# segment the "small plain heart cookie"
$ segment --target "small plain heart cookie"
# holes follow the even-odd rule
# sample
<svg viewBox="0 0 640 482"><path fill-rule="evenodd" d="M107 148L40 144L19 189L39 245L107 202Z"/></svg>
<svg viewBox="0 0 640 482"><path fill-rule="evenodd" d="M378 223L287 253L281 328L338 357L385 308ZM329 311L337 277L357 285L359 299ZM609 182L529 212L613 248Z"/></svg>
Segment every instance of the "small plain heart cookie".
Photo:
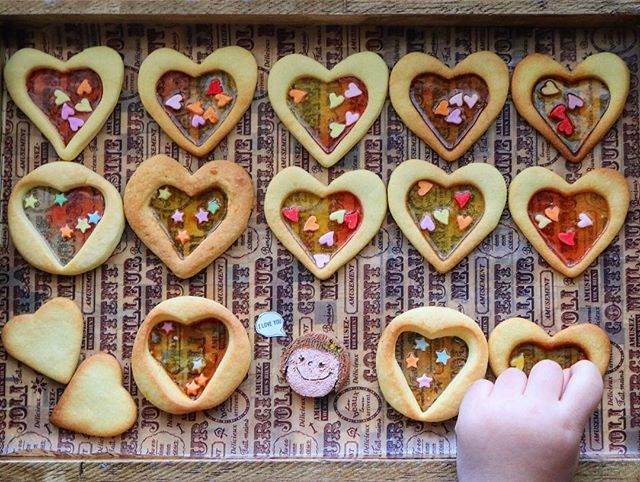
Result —
<svg viewBox="0 0 640 482"><path fill-rule="evenodd" d="M279 172L271 181L267 189L264 206L267 223L280 242L312 273L320 280L328 279L342 266L352 259L379 231L387 209L385 186L379 177L370 171L357 170L341 175L327 186L299 167L291 166Z"/></svg>
<svg viewBox="0 0 640 482"><path fill-rule="evenodd" d="M568 368L581 359L587 359L593 362L603 375L608 367L611 353L611 343L608 334L598 326L587 323L580 323L558 331L552 336L548 335L542 327L528 320L521 318L512 318L503 321L496 326L490 335L488 344L489 348L489 361L493 373L498 376L510 367L515 367L528 373L537 362L543 359L551 359L557 362L564 368Z"/></svg>
<svg viewBox="0 0 640 482"><path fill-rule="evenodd" d="M53 274L66 275L76 275L93 269L106 261L119 243L125 224L121 197L116 188L101 176L80 164L65 162L55 162L42 165L21 179L15 186L9 199L8 210L8 223L10 235L17 250L34 267Z"/></svg>
<svg viewBox="0 0 640 482"><path fill-rule="evenodd" d="M168 135L181 147L195 156L201 157L212 151L240 120L251 104L257 83L257 65L252 53L238 45L217 49L198 64L177 51L167 48L157 49L143 61L138 78L138 89L143 106Z"/></svg>
<svg viewBox="0 0 640 482"><path fill-rule="evenodd" d="M71 378L77 366L81 348L84 324L82 313L77 305L71 300L64 298L53 298L40 307L35 313L16 316L10 319L2 330L2 341L5 349L9 355L33 369L60 383L67 384Z"/></svg>
<svg viewBox="0 0 640 482"><path fill-rule="evenodd" d="M124 79L124 66L122 58L115 50L102 46L85 49L72 57L67 61L63 61L35 49L27 48L19 50L7 61L4 71L4 77L7 89L13 101L32 121L50 142L62 160L74 160L101 129L118 102Z"/></svg>
<svg viewBox="0 0 640 482"><path fill-rule="evenodd" d="M527 168L515 177L509 188L509 209L514 220L522 232L544 259L556 270L568 277L578 277L614 239L624 224L630 201L630 192L625 177L614 169L598 168L590 171L573 184L568 184L562 178L546 168L536 166Z"/></svg>
<svg viewBox="0 0 640 482"><path fill-rule="evenodd" d="M243 325L228 309L212 300L190 296L182 296L163 301L148 314L138 331L134 344L132 359L133 374L137 385L142 393L152 404L169 413L180 414L210 409L225 401L242 382L248 371L251 360L251 347L247 333Z"/></svg>
<svg viewBox="0 0 640 482"><path fill-rule="evenodd" d="M470 55L454 67L450 68L431 55L417 52L410 53L401 58L392 70L389 85L389 94L392 105L405 124L441 157L448 161L455 161L468 151L494 121L502 109L509 91L509 74L507 64L494 52L482 51Z"/></svg>
<svg viewBox="0 0 640 482"><path fill-rule="evenodd" d="M498 224L506 203L507 191L504 179L496 168L488 164L471 163L449 174L434 165L421 160L408 160L396 167L390 177L388 188L389 209L396 222L405 235L422 256L440 272L445 273L454 267L478 245Z"/></svg>
<svg viewBox="0 0 640 482"><path fill-rule="evenodd" d="M488 354L486 338L476 322L464 314L450 308L429 306L410 310L394 318L384 330L379 341L376 362L378 380L383 396L392 407L411 419L428 422L439 422L456 416L463 397L469 387L477 380L483 378L487 370Z"/></svg>
<svg viewBox="0 0 640 482"><path fill-rule="evenodd" d="M123 433L134 425L137 417L137 406L129 393L122 385L122 371L119 363L113 356L106 353L98 353L88 358L81 363L50 416L50 421L58 427L91 436L104 437L113 437Z"/></svg>
<svg viewBox="0 0 640 482"><path fill-rule="evenodd" d="M630 80L630 72L624 60L612 53L600 53L589 56L570 71L550 57L537 53L529 55L519 62L514 71L512 81L512 95L515 106L519 113L555 147L563 157L572 162L579 162L587 155L609 130L622 113L629 90Z"/></svg>
<svg viewBox="0 0 640 482"><path fill-rule="evenodd" d="M126 186L124 198L124 209L129 224L141 240L180 278L189 278L202 270L228 249L245 230L254 204L253 186L249 174L239 165L230 161L209 161L193 174L172 158L164 155L156 155L140 164Z"/></svg>
<svg viewBox="0 0 640 482"><path fill-rule="evenodd" d="M329 167L340 161L365 134L380 114L386 98L388 82L388 68L380 56L371 52L362 52L351 55L329 70L311 58L300 54L287 55L274 64L268 77L268 95L276 114L293 135L322 166Z"/></svg>

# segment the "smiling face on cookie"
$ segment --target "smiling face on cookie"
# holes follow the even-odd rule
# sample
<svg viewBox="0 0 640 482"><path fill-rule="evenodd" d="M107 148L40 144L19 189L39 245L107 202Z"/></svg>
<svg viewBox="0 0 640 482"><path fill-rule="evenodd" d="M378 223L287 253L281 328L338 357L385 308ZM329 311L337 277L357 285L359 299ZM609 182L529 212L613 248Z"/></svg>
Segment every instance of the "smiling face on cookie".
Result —
<svg viewBox="0 0 640 482"><path fill-rule="evenodd" d="M310 348L301 348L291 353L287 365L286 378L293 390L301 395L311 397L321 397L331 392L334 388L338 380L340 369L340 362L337 356L326 352Z"/></svg>

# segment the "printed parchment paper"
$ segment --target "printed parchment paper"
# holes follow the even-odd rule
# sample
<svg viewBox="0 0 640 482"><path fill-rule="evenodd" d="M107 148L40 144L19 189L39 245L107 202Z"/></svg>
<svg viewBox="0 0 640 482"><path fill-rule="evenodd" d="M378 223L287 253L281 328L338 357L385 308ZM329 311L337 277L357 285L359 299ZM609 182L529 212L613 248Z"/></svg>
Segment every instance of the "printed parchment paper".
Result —
<svg viewBox="0 0 640 482"><path fill-rule="evenodd" d="M363 27L320 27L230 26L55 25L34 29L4 29L6 57L23 47L35 47L65 59L89 46L107 45L119 51L127 68L121 100L105 126L78 160L103 175L121 191L139 163L151 155L165 152L193 171L210 159L234 159L251 173L258 200L247 231L232 248L205 271L186 282L175 277L127 228L117 251L104 266L78 277L56 277L30 267L16 252L7 234L6 205L12 186L31 169L57 158L50 145L3 91L2 185L0 267L0 325L15 314L31 312L52 295L70 297L82 306L86 324L83 357L102 350L115 354L124 367L124 383L139 404L139 418L132 430L114 439L90 438L55 428L47 419L64 387L19 364L0 350L0 453L7 454L35 449L73 454L105 453L218 458L271 457L454 457L457 449L452 422L427 425L406 419L384 403L376 381L375 352L381 330L396 314L421 305L451 306L475 318L487 335L497 322L515 315L532 318L551 331L579 322L597 323L609 333L614 346L601 406L586 427L582 448L585 456L638 454L640 439L640 214L638 179L640 175L640 123L638 79L640 31L636 29L589 30ZM624 228L614 244L581 276L572 281L553 271L531 248L505 211L497 229L464 261L447 275L437 274L409 244L389 215L377 237L354 259L329 280L320 283L278 243L266 226L263 210L264 191L273 175L290 164L301 166L326 181L354 168L369 168L386 182L395 166L409 158L420 158L449 170L472 161L493 163L508 181L527 166L543 165L573 181L595 166L613 167L628 176L633 202ZM582 164L568 164L516 113L510 98L496 122L461 161L450 164L441 160L406 128L388 103L368 134L346 158L331 169L321 168L290 135L271 109L265 90L269 69L278 58L291 53L305 53L331 66L350 54L368 49L381 54L390 67L407 51L425 51L452 65L476 50L494 50L512 67L529 52L543 52L571 67L589 54L609 50L622 56L631 69L631 91L622 117ZM183 416L164 414L143 399L132 380L130 356L137 327L154 306L166 298L187 294L212 298L230 308L245 324L254 347L250 374L228 402L211 411ZM145 112L135 90L140 62L154 49L168 46L200 61L216 47L234 44L252 50L261 71L255 101L240 123L207 159L197 159L178 148ZM302 400L276 378L282 349L294 337L311 330L335 334L351 352L352 371L348 387L321 400ZM265 338L254 331L256 316L269 309L283 313L288 338Z"/></svg>

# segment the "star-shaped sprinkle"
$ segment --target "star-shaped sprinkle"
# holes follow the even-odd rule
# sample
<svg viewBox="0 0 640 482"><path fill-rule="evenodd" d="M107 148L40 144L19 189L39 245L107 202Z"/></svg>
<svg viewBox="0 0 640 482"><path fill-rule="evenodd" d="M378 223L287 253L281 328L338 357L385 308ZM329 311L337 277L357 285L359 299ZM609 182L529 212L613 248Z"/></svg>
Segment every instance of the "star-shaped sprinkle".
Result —
<svg viewBox="0 0 640 482"><path fill-rule="evenodd" d="M219 210L220 206L220 205L217 200L214 199L210 201L209 202L207 206L207 210L213 215Z"/></svg>
<svg viewBox="0 0 640 482"><path fill-rule="evenodd" d="M86 218L78 218L77 220L76 229L80 230L83 234L84 233L89 229L91 228L90 224L88 223Z"/></svg>
<svg viewBox="0 0 640 482"><path fill-rule="evenodd" d="M440 351L436 351L436 355L437 357L436 363L440 363L444 365L446 365L448 361L451 357L450 356L447 352L446 349L444 349Z"/></svg>
<svg viewBox="0 0 640 482"><path fill-rule="evenodd" d="M417 358L413 353L411 353L406 357L405 361L408 369L409 368L417 368L417 364L419 360L418 356Z"/></svg>
<svg viewBox="0 0 640 482"><path fill-rule="evenodd" d="M55 195L55 203L61 206L67 202L67 197L66 199L65 193L61 192Z"/></svg>
<svg viewBox="0 0 640 482"><path fill-rule="evenodd" d="M89 213L88 215L88 219L89 223L96 225L100 220L101 218L101 216L97 210L92 213Z"/></svg>
<svg viewBox="0 0 640 482"><path fill-rule="evenodd" d="M200 224L208 221L208 217L209 213L201 208L199 208L197 213L195 214L198 224Z"/></svg>
<svg viewBox="0 0 640 482"><path fill-rule="evenodd" d="M429 343L423 338L417 338L415 341L415 349L417 350L426 351L426 350L429 345Z"/></svg>
<svg viewBox="0 0 640 482"><path fill-rule="evenodd" d="M182 245L184 245L191 240L190 236L186 230L180 230L174 239L178 240Z"/></svg>
<svg viewBox="0 0 640 482"><path fill-rule="evenodd" d="M162 200L168 200L171 195L171 194L170 190L166 187L158 190L158 198Z"/></svg>
<svg viewBox="0 0 640 482"><path fill-rule="evenodd" d="M194 380L190 381L185 387L186 389L187 395L191 396L192 395L197 395L200 389L200 385Z"/></svg>
<svg viewBox="0 0 640 482"><path fill-rule="evenodd" d="M419 384L419 388L430 388L433 378L429 377L428 377L425 372L421 377L417 378L417 380Z"/></svg>
<svg viewBox="0 0 640 482"><path fill-rule="evenodd" d="M38 199L32 194L29 195L29 196L24 199L24 207L27 208L35 208L39 203Z"/></svg>
<svg viewBox="0 0 640 482"><path fill-rule="evenodd" d="M209 379L204 373L202 373L194 380L202 387L204 387L207 383Z"/></svg>
<svg viewBox="0 0 640 482"><path fill-rule="evenodd" d="M60 228L60 232L63 239L70 239L73 235L73 229L72 229L67 225L69 224L65 224L64 226Z"/></svg>
<svg viewBox="0 0 640 482"><path fill-rule="evenodd" d="M173 324L170 322L164 322L161 327L160 329L164 331L164 332L168 334L169 333L172 331L173 331Z"/></svg>
<svg viewBox="0 0 640 482"><path fill-rule="evenodd" d="M195 371L200 371L205 366L205 362L203 358L202 357L198 357L193 360L192 365L192 369Z"/></svg>
<svg viewBox="0 0 640 482"><path fill-rule="evenodd" d="M172 220L176 223L183 223L184 212L183 212L179 210L175 210L175 211L171 217Z"/></svg>

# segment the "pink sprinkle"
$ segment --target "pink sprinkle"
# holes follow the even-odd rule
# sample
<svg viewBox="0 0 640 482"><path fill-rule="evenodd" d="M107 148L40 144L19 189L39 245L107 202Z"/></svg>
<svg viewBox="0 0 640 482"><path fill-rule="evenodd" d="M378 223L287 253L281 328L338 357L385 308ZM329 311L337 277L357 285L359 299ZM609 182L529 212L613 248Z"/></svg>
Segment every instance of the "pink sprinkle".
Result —
<svg viewBox="0 0 640 482"><path fill-rule="evenodd" d="M445 122L453 124L458 125L462 123L461 110L462 109L456 108L446 117Z"/></svg>
<svg viewBox="0 0 640 482"><path fill-rule="evenodd" d="M319 239L319 244L324 244L328 246L328 247L332 247L334 244L334 231L330 231L322 235Z"/></svg>
<svg viewBox="0 0 640 482"><path fill-rule="evenodd" d="M184 214L182 211L176 210L171 217L172 220L176 223L182 223Z"/></svg>
<svg viewBox="0 0 640 482"><path fill-rule="evenodd" d="M63 120L67 120L69 117L74 115L75 113L74 109L71 107L66 103L65 102L62 106L61 112L61 116Z"/></svg>
<svg viewBox="0 0 640 482"><path fill-rule="evenodd" d="M191 124L193 127L197 127L205 124L205 120L202 116L198 115L194 115L192 118Z"/></svg>
<svg viewBox="0 0 640 482"><path fill-rule="evenodd" d="M432 218L429 213L425 213L423 217L420 222L420 228L423 230L427 230L432 233L435 229L435 224Z"/></svg>
<svg viewBox="0 0 640 482"><path fill-rule="evenodd" d="M165 105L175 110L180 110L182 106L182 99L183 99L181 94L176 94L165 101Z"/></svg>
<svg viewBox="0 0 640 482"><path fill-rule="evenodd" d="M84 121L82 119L74 117L69 117L67 120L71 129L73 132L77 132L79 128L83 126L84 125Z"/></svg>
<svg viewBox="0 0 640 482"><path fill-rule="evenodd" d="M198 212L195 214L198 224L200 224L208 221L208 212L204 210L201 208L199 208Z"/></svg>
<svg viewBox="0 0 640 482"><path fill-rule="evenodd" d="M323 268L330 260L330 256L327 254L317 254L313 256L313 257L317 267L319 268Z"/></svg>

